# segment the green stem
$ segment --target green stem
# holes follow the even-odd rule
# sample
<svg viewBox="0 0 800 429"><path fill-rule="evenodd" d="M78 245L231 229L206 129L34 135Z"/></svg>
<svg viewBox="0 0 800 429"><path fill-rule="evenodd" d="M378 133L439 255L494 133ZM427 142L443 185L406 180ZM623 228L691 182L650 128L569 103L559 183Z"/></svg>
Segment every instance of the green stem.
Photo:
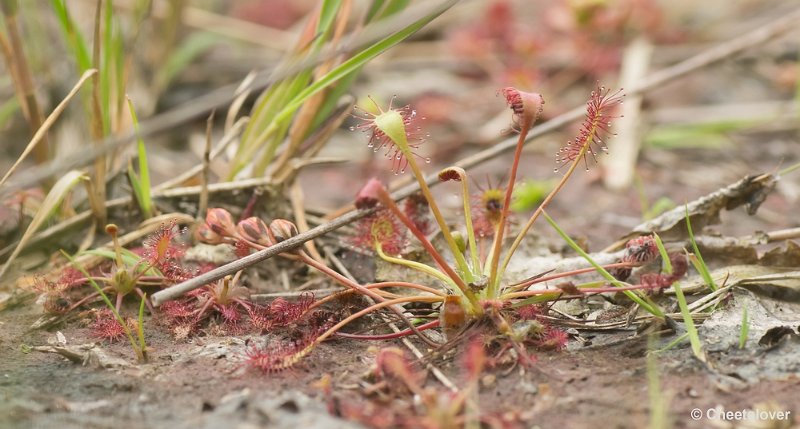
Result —
<svg viewBox="0 0 800 429"><path fill-rule="evenodd" d="M472 263L472 271L478 275L482 272L482 268L480 264L475 235L471 212L470 197L466 174L463 174L461 181L462 185L462 196L467 235L468 235L468 242Z"/></svg>

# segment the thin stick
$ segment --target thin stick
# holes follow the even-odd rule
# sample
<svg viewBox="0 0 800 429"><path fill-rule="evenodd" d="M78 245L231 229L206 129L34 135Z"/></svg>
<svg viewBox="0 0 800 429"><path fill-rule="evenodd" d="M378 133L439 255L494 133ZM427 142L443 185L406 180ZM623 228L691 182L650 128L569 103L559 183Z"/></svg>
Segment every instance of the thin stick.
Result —
<svg viewBox="0 0 800 429"><path fill-rule="evenodd" d="M792 239L800 237L800 228L791 228L787 229L769 232L766 234L769 242L779 241Z"/></svg>
<svg viewBox="0 0 800 429"><path fill-rule="evenodd" d="M107 211L105 207L106 197L106 183L107 165L106 154L102 153L95 156L88 156L94 160L94 174L89 182L89 202L98 228L104 227L107 219ZM93 148L98 149L104 146L101 140L104 136L106 131L104 127L100 96L101 79L99 72L93 76L93 84L91 94L91 113L90 128ZM95 68L100 70L101 32L101 14L104 0L97 0L94 19L94 33L92 63Z"/></svg>
<svg viewBox="0 0 800 429"><path fill-rule="evenodd" d="M654 73L639 85L626 91L629 96L646 92L690 73L739 53L744 50L756 46L795 28L795 23L800 17L800 8L769 23L741 36L722 43L684 61ZM210 282L289 250L295 249L306 241L320 236L371 214L375 210L360 210L349 212L326 223L271 247L252 254L165 290L156 293L151 297L155 305L173 299ZM585 106L582 105L531 129L526 141L532 140L562 127L584 115ZM455 165L465 168L473 166L494 158L516 146L517 139L513 137L485 150L463 159ZM417 183L412 183L392 194L393 199L398 200L407 197L416 191L418 187ZM426 177L426 182L432 186L438 182L438 174L433 174ZM161 130L155 117L147 132L151 133ZM173 114L186 115L185 111L175 110ZM27 181L33 180L37 177L32 175Z"/></svg>

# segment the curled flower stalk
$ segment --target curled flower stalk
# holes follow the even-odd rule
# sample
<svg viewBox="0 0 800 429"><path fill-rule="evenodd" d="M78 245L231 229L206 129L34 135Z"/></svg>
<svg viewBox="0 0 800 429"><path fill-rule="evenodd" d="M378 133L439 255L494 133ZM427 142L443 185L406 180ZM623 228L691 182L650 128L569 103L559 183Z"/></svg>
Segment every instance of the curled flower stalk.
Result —
<svg viewBox="0 0 800 429"><path fill-rule="evenodd" d="M476 241L474 225L472 217L472 209L470 205L470 197L467 179L467 175L464 169L457 167L450 167L443 170L439 174L440 181L448 181L453 180L461 183L462 187L462 200L470 255L471 257L472 269L475 273L480 274L482 270L479 258Z"/></svg>
<svg viewBox="0 0 800 429"><path fill-rule="evenodd" d="M509 87L501 90L509 106L514 113L513 117L515 123L519 128L519 134L502 208L490 255L489 290L489 296L495 296L499 288L500 278L497 273L501 247L505 232L505 225L507 220L523 146L527 137L528 131L533 125L542 111L544 100L541 94L520 91L514 88Z"/></svg>
<svg viewBox="0 0 800 429"><path fill-rule="evenodd" d="M381 182L376 179L371 179L360 191L356 201L356 208L371 208L379 203L392 212L413 234L434 260L442 271L457 287L453 292L460 292L466 299L470 313L477 315L481 313L477 297L470 289L465 281L447 262L426 237L395 203ZM463 259L463 255L456 244L456 251ZM468 270L462 272L468 274Z"/></svg>
<svg viewBox="0 0 800 429"><path fill-rule="evenodd" d="M624 95L621 89L612 93L609 89L599 86L589 94L591 95L587 103L586 115L576 138L568 142L566 146L560 149L556 160L562 165L570 165L558 183L537 208L520 231L505 256L498 277L501 278L514 253L535 222L552 200L564 186L582 160L589 169L586 160L587 153L596 159L597 149L605 151L604 139L610 133L611 119L615 118L613 112L618 105L622 103Z"/></svg>

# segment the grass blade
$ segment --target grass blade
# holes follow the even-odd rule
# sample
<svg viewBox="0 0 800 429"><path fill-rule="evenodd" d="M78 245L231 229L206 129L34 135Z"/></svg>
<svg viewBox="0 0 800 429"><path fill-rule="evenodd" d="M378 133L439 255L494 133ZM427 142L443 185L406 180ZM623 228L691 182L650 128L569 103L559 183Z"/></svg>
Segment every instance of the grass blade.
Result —
<svg viewBox="0 0 800 429"><path fill-rule="evenodd" d="M693 353L697 359L704 363L707 361L699 337L698 332L694 324L691 314L688 309L687 303L684 295L680 287L679 282L674 282L673 286L679 306L684 322L690 342Z"/></svg>
<svg viewBox="0 0 800 429"><path fill-rule="evenodd" d="M65 197L80 180L87 178L82 171L72 170L60 178L49 191L36 214L31 221L19 242L7 261L0 271L0 278L3 278L9 268L17 257L25 247L35 232L56 210Z"/></svg>
<svg viewBox="0 0 800 429"><path fill-rule="evenodd" d="M129 168L129 177L131 181L137 201L145 219L148 219L153 216L153 207L151 195L151 186L149 173L149 169L145 145L141 137L137 137L138 164L139 174L138 176ZM132 100L126 96L134 130L138 135L139 129L138 120Z"/></svg>
<svg viewBox="0 0 800 429"><path fill-rule="evenodd" d="M718 288L712 277L708 268L703 259L696 242L693 232L688 210L688 204L685 207L685 220L689 237L693 250L695 258L692 258L692 262L696 269L697 269L701 276L712 291L716 291Z"/></svg>
<svg viewBox="0 0 800 429"><path fill-rule="evenodd" d="M139 352L137 357L141 356L142 359L146 361L147 359L145 338L143 325L144 311L147 295L146 293L143 293L141 299L138 315L137 322L137 334L139 341Z"/></svg>
<svg viewBox="0 0 800 429"><path fill-rule="evenodd" d="M666 346L661 349L654 351L657 353L661 353L669 350L673 348L688 338L688 333L683 333L683 334L679 336L666 345Z"/></svg>
<svg viewBox="0 0 800 429"><path fill-rule="evenodd" d="M17 98L12 98L0 104L0 129L4 128L6 123L21 107L21 106Z"/></svg>
<svg viewBox="0 0 800 429"><path fill-rule="evenodd" d="M448 0L443 7L427 15L389 36L370 46L348 59L302 91L276 115L276 121L286 120L297 108L310 97L342 78L403 40L407 38L426 25L456 3L457 0Z"/></svg>
<svg viewBox="0 0 800 429"><path fill-rule="evenodd" d="M411 0L390 0L386 1L382 0L374 0L366 17L366 23L375 20L379 20L394 14L407 7Z"/></svg>
<svg viewBox="0 0 800 429"><path fill-rule="evenodd" d="M271 142L272 147L268 147L266 152L260 159L258 169L263 171L271 160L277 146L282 140L282 130L287 129L291 117L308 99L359 69L365 64L395 45L409 37L455 4L459 0L448 0L431 12L399 30L362 50L309 85L303 84L302 89L298 93L291 92L285 102L280 104L283 108L276 113L267 127L253 141L258 142L263 142L276 136ZM232 177L242 169L243 165L235 163L230 177ZM263 122L255 119L251 124L256 127ZM240 160L248 160L250 156L239 157ZM244 135L250 136L249 129ZM256 148L250 147L252 153ZM297 83L297 79L292 81ZM243 141L248 138L243 137ZM311 72L307 71L304 75Z"/></svg>
<svg viewBox="0 0 800 429"><path fill-rule="evenodd" d="M112 86L111 82L115 74L122 75L121 71L115 72L114 67L116 63L115 56L120 53L114 52L113 34L114 30L112 16L112 6L109 0L105 0L103 5L105 9L104 12L102 28L101 57L100 62L97 66L100 71L100 90L103 131L104 136L108 135L112 132L111 117L112 94L111 91Z"/></svg>
<svg viewBox="0 0 800 429"><path fill-rule="evenodd" d="M616 279L606 270L595 261L563 231L547 213L543 210L542 214L548 222L561 237L567 242L570 247L585 259L607 280L615 286L620 287L626 286L625 284ZM640 305L640 307L657 317L663 318L664 314L658 306L651 302L648 302L633 291L624 289L623 293L633 301Z"/></svg>
<svg viewBox="0 0 800 429"><path fill-rule="evenodd" d="M326 38L321 37L323 33L327 33L331 28L332 25L341 6L341 0L324 0L321 9L319 16L319 22L317 28L317 40L320 42Z"/></svg>
<svg viewBox="0 0 800 429"><path fill-rule="evenodd" d="M653 236L661 257L662 259L663 271L667 274L672 274L673 270L672 264L668 254L659 235L653 231Z"/></svg>
<svg viewBox="0 0 800 429"><path fill-rule="evenodd" d="M743 310L741 326L740 330L739 345L739 349L744 349L749 335L750 324L748 311L746 307L744 307Z"/></svg>
<svg viewBox="0 0 800 429"><path fill-rule="evenodd" d="M62 32L67 40L75 58L78 68L82 73L92 67L92 62L90 57L88 48L82 33L78 30L67 9L65 0L52 0L51 4L58 18Z"/></svg>
<svg viewBox="0 0 800 429"><path fill-rule="evenodd" d="M159 90L166 88L172 81L182 71L195 59L219 43L221 39L215 34L207 32L201 32L199 33L193 33L187 37L167 59L163 67L160 68L155 79L156 85Z"/></svg>

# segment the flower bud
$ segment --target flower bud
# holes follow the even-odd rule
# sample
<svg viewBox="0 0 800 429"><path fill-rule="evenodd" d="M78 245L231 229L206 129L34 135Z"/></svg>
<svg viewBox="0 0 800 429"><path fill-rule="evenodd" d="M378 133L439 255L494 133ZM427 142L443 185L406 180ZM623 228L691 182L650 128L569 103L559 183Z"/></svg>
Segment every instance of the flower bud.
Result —
<svg viewBox="0 0 800 429"><path fill-rule="evenodd" d="M207 211L206 222L213 231L218 234L225 237L234 237L237 232L236 227L231 214L227 210L220 208L209 208Z"/></svg>
<svg viewBox="0 0 800 429"><path fill-rule="evenodd" d="M237 223L237 234L243 239L268 247L274 244L268 228L262 220L256 217L251 217Z"/></svg>
<svg viewBox="0 0 800 429"><path fill-rule="evenodd" d="M296 225L290 221L283 219L275 219L270 224L269 229L274 238L276 243L279 243L297 235L298 231Z"/></svg>
<svg viewBox="0 0 800 429"><path fill-rule="evenodd" d="M119 268L112 274L111 284L113 288L117 293L121 295L125 295L133 291L136 285L137 278L133 275L125 268Z"/></svg>
<svg viewBox="0 0 800 429"><path fill-rule="evenodd" d="M223 237L212 230L210 226L206 223L198 225L194 233L196 240L204 243L213 245L220 244L225 242L224 237Z"/></svg>
<svg viewBox="0 0 800 429"><path fill-rule="evenodd" d="M377 179L371 178L359 192L356 197L355 204L356 208L361 209L367 209L375 207L379 201L381 192L385 192L385 186Z"/></svg>

